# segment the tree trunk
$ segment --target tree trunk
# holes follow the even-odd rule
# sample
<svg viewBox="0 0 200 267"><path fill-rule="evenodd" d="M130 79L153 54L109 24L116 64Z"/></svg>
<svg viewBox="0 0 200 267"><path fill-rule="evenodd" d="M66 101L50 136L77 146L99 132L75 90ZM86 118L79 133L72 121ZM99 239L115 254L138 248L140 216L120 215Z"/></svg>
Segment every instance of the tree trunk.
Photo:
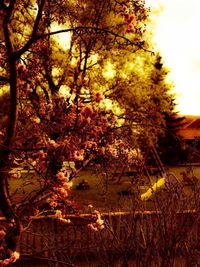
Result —
<svg viewBox="0 0 200 267"><path fill-rule="evenodd" d="M5 137L0 149L0 207L1 211L5 217L8 224L5 240L6 244L6 248L15 251L17 246L17 241L20 235L20 221L15 212L9 194L8 184L9 172L9 160L12 149L14 139L16 130L16 125L18 117L18 97L17 74L17 60L18 59L14 58L13 48L10 35L9 27L9 23L12 11L14 7L14 1L10 5L3 21L3 29L4 33L5 45L7 53L8 71L9 75L10 95L10 100L8 104L10 109L8 117L8 122L6 130Z"/></svg>

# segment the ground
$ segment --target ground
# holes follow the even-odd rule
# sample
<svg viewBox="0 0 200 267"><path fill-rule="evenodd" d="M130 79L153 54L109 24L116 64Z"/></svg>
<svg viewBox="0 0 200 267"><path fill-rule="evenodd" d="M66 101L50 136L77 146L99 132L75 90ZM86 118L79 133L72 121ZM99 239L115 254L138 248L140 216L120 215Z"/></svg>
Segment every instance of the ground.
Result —
<svg viewBox="0 0 200 267"><path fill-rule="evenodd" d="M138 185L131 186L131 180L134 181L134 175L130 176L123 176L119 183L117 177L113 177L115 179L108 182L107 181L104 176L100 175L92 169L85 169L79 174L77 178L73 180L72 188L73 190L73 198L79 206L81 212L85 213L89 212L88 205L93 205L95 209L97 209L102 212L114 211L123 210L128 211L134 207L138 207L138 203L137 201L141 194L147 191L149 187L148 182L146 178L144 184L137 186ZM25 170L22 174L22 179L11 179L10 186L15 200L18 200L22 197L26 196L27 192L29 192L35 188L37 188L39 183L35 177L33 172L28 173ZM180 182L182 181L182 176L183 175L179 174L189 168L185 166L170 166L166 168L175 175ZM81 190L76 189L77 185L84 179L89 185L89 189ZM200 179L200 166L193 166L192 169L195 176ZM152 205L151 201L146 201L144 204L146 209L152 209ZM161 177L153 175L151 177L153 183ZM184 186L184 191L189 192L192 190L190 186ZM130 190L131 188L131 194L126 194L127 189ZM24 185L26 185L24 190Z"/></svg>
<svg viewBox="0 0 200 267"><path fill-rule="evenodd" d="M99 176L94 172L88 170L84 170L76 179L73 184L74 193L74 197L80 205L83 211L87 211L88 204L92 204L96 208L102 211L119 210L119 209L128 210L133 207L130 203L136 201L139 193L139 197L140 195L148 190L149 186L148 184L140 185L138 189L135 186L135 190L133 190L133 194L129 195L119 195L118 192L122 192L131 187L131 179L135 177L125 176L122 178L120 184L115 181L111 181L107 184L103 182L102 176ZM186 170L189 167L181 166L168 166L167 169L175 175L180 182L182 181L182 176L180 173ZM90 185L90 189L86 190L76 190L76 185L80 183L83 179L87 180L89 185ZM200 166L193 166L193 174L200 179ZM145 206L147 209L151 209L152 205L151 201L145 202ZM188 192L192 189L188 186L184 186L184 191ZM153 183L160 177L156 176L151 176ZM147 178L146 181L148 183Z"/></svg>

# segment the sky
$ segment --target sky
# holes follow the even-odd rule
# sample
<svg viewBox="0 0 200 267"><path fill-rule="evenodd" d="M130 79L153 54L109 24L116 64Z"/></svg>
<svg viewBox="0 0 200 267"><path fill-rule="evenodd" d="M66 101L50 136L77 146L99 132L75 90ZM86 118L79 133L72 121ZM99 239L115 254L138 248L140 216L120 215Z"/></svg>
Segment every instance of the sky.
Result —
<svg viewBox="0 0 200 267"><path fill-rule="evenodd" d="M185 115L200 115L200 30L198 25L200 25L200 0L146 0L146 5L151 7L153 9L159 9L159 13L158 17L155 17L156 26L155 28L154 39L163 58L165 64L170 71L169 78L173 82L176 95L177 111Z"/></svg>

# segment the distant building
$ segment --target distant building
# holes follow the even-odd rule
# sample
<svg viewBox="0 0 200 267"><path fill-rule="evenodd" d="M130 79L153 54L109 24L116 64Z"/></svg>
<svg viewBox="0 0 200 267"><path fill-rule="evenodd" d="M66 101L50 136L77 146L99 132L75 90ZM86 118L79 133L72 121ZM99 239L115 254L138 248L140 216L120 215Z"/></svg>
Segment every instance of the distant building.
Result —
<svg viewBox="0 0 200 267"><path fill-rule="evenodd" d="M178 134L182 137L184 141L189 144L190 143L197 139L200 139L200 116L198 116L186 115L184 120L183 121L183 126L179 129Z"/></svg>
<svg viewBox="0 0 200 267"><path fill-rule="evenodd" d="M182 159L184 159L184 161L198 163L196 162L200 163L200 116L185 115L184 117L183 123L178 132L179 135L182 139Z"/></svg>

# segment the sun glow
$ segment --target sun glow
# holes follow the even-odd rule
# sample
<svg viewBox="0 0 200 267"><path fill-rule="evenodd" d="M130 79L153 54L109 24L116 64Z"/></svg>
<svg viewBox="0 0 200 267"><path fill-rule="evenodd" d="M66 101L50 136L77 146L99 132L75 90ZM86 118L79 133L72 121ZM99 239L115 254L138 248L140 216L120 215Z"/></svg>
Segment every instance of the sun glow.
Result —
<svg viewBox="0 0 200 267"><path fill-rule="evenodd" d="M169 77L174 83L174 90L176 94L177 110L178 111L183 114L200 115L200 37L200 33L197 28L200 22L200 0L192 0L188 1L184 0L146 0L146 5L152 7L152 13L159 10L160 14L156 17L156 21L154 39L155 42L164 59L166 65L171 71ZM160 4L163 8L158 8Z"/></svg>
<svg viewBox="0 0 200 267"><path fill-rule="evenodd" d="M105 66L104 65L103 74L104 78L108 80L114 78L116 74L116 71L114 66L111 62L107 62Z"/></svg>
<svg viewBox="0 0 200 267"><path fill-rule="evenodd" d="M57 42L61 48L65 51L70 49L71 41L71 37L72 33L70 32L62 32L64 33L55 34L57 35L52 35L53 40ZM62 30L66 30L66 25L62 25L57 23L53 23L51 26L51 32L54 32Z"/></svg>

